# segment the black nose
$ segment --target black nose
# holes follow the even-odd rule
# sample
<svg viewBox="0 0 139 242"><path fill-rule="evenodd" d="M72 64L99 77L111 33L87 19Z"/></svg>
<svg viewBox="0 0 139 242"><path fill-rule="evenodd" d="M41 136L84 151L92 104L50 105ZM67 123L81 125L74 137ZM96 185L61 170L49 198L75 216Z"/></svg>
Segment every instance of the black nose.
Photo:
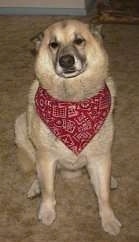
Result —
<svg viewBox="0 0 139 242"><path fill-rule="evenodd" d="M64 55L60 57L59 62L60 66L63 68L69 68L73 67L73 66L75 62L74 56L70 55Z"/></svg>

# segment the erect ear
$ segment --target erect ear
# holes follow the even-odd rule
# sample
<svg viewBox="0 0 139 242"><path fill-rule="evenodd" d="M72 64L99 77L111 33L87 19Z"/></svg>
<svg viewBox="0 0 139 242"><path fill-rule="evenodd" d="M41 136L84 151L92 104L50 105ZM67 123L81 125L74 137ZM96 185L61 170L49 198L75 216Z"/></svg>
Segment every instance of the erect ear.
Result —
<svg viewBox="0 0 139 242"><path fill-rule="evenodd" d="M91 23L90 26L90 30L93 35L100 40L102 40L104 38L103 29L103 25L101 24Z"/></svg>
<svg viewBox="0 0 139 242"><path fill-rule="evenodd" d="M44 37L44 33L43 32L39 32L39 33L35 35L35 36L30 39L30 41L34 43L35 45L35 50L38 51L40 47L42 40Z"/></svg>

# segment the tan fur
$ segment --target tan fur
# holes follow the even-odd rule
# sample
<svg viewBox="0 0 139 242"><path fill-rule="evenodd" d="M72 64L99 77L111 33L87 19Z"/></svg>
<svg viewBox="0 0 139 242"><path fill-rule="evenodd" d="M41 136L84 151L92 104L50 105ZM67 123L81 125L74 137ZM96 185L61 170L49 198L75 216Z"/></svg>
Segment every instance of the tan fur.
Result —
<svg viewBox="0 0 139 242"><path fill-rule="evenodd" d="M32 168L36 165L39 183L35 180L28 194L29 197L33 197L40 192L38 188L39 184L41 189L42 197L42 201L39 213L39 218L44 224L48 225L52 223L56 217L55 208L56 200L55 202L54 181L56 167L67 169L74 172L74 177L76 171L78 172L81 167L86 167L89 173L92 185L93 184L98 198L99 210L103 228L107 232L114 235L118 234L120 229L120 223L116 218L109 203L109 191L111 175L111 148L113 136L113 126L112 113L114 101L115 91L114 85L111 77L109 77L108 70L108 58L103 46L101 39L95 33L95 27L93 30L93 35L90 31L88 25L74 20L69 20L67 21L59 22L49 27L44 33L44 37L40 45L35 65L36 78L31 87L29 94L29 100L27 112L18 117L15 125L16 141L17 145L22 152L26 152L27 156L32 160ZM112 104L110 112L107 117L103 126L97 134L78 156L77 156L70 150L59 140L55 137L47 127L40 119L35 111L34 102L34 96L40 83L44 89L45 87L50 94L50 95L63 100L74 101L78 101L95 95L104 85L104 79L110 90L112 98ZM78 47L80 52L85 53L87 62L87 68L80 74L72 78L65 78L56 74L52 61L56 54L50 50L49 45L50 41L56 36L59 42L65 46L72 42L76 31L85 38L86 42L85 46ZM26 165L23 165L25 170L30 169L31 165L30 166L26 160ZM115 182L112 178L112 182L115 186Z"/></svg>

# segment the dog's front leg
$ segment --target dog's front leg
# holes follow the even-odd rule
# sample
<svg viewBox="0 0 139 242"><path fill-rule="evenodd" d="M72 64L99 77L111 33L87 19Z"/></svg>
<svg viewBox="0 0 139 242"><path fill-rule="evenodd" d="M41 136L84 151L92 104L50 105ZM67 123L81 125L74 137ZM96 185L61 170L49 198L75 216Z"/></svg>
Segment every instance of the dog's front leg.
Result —
<svg viewBox="0 0 139 242"><path fill-rule="evenodd" d="M38 216L42 223L49 225L54 221L56 216L55 209L56 202L55 200L54 185L55 171L56 167L56 163L54 159L50 156L48 154L44 149L39 149L41 150L37 151L37 171L40 184L41 188L42 199Z"/></svg>
<svg viewBox="0 0 139 242"><path fill-rule="evenodd" d="M88 170L91 180L91 181L94 186L95 191L98 199L99 208L99 212L101 219L102 224L104 231L105 231L113 235L115 235L119 233L121 225L120 223L115 216L112 209L110 205L109 192L110 188L111 170L111 161L110 154L106 154L106 155L95 157L88 163Z"/></svg>

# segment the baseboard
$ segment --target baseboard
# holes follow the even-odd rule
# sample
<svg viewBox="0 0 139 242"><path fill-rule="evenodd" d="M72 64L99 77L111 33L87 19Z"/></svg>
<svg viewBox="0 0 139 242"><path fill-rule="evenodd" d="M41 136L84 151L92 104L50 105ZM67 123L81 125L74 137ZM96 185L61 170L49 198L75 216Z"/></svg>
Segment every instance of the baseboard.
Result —
<svg viewBox="0 0 139 242"><path fill-rule="evenodd" d="M66 15L85 16L87 13L87 9L83 8L50 8L32 7L0 7L0 15Z"/></svg>

